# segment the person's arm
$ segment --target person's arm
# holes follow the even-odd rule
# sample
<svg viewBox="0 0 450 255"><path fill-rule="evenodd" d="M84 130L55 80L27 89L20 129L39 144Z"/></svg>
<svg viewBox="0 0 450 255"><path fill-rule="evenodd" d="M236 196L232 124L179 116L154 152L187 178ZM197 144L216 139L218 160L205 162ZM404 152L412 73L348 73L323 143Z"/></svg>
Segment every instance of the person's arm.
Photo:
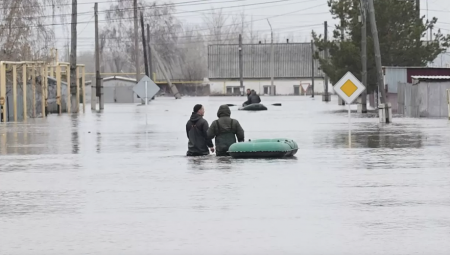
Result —
<svg viewBox="0 0 450 255"><path fill-rule="evenodd" d="M234 122L235 128L235 132L238 142L244 142L245 138L244 133L244 131L240 124L237 120L232 121Z"/></svg>
<svg viewBox="0 0 450 255"><path fill-rule="evenodd" d="M213 121L210 127L208 128L207 133L207 139L213 139L216 135L216 121Z"/></svg>
<svg viewBox="0 0 450 255"><path fill-rule="evenodd" d="M206 141L208 148L213 148L214 146L212 142L212 139L208 137L207 133L209 129L209 125L207 121L205 120L204 119L204 123L202 129L202 131L205 138L206 136Z"/></svg>
<svg viewBox="0 0 450 255"><path fill-rule="evenodd" d="M258 94L257 97L258 104L259 102L260 104L261 100L259 96Z"/></svg>
<svg viewBox="0 0 450 255"><path fill-rule="evenodd" d="M186 130L187 138L189 139L190 124L190 121L188 121L186 125Z"/></svg>

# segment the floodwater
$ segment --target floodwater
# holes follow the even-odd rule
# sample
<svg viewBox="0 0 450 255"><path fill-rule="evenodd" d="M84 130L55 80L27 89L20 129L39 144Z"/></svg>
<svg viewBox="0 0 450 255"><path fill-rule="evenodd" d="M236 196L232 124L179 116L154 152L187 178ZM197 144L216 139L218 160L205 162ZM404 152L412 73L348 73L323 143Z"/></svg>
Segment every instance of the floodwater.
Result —
<svg viewBox="0 0 450 255"><path fill-rule="evenodd" d="M239 120L245 131L246 139L283 137L294 139L300 147L295 159L260 159L240 160L211 156L196 158L185 158L187 143L185 125L195 104L204 103L208 122L214 121L219 104L230 103L241 104L243 97L187 97L182 99L158 98L147 107L132 105L105 105L105 113L91 113L89 104L85 115L50 115L48 119L29 120L27 124L0 123L0 254L44 254L48 255L83 254L165 254L169 255L186 254L306 254L311 255L412 254L449 255L450 250L450 122L445 119L417 119L395 118L393 124L383 125L375 118L360 118L353 112L352 125L352 145L349 149L347 112L343 106L338 106L335 98L328 104L306 97L262 97L269 110L262 112L244 112L232 106L232 117ZM282 106L269 106L278 101Z"/></svg>

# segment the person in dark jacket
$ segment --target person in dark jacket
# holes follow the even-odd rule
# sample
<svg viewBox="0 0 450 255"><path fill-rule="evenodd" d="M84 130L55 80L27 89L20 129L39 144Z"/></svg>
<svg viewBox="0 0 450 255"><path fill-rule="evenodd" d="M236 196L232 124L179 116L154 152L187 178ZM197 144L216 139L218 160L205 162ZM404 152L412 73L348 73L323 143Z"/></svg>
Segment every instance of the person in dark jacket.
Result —
<svg viewBox="0 0 450 255"><path fill-rule="evenodd" d="M247 101L244 102L242 106L244 107L245 106L249 104L250 100L251 90L249 89L248 88L246 92L247 94Z"/></svg>
<svg viewBox="0 0 450 255"><path fill-rule="evenodd" d="M200 104L195 105L191 116L186 125L186 131L188 139L189 139L188 146L187 156L200 156L209 155L208 147L214 154L214 146L211 139L207 139L207 132L209 125L207 121L203 117L205 111L203 106Z"/></svg>
<svg viewBox="0 0 450 255"><path fill-rule="evenodd" d="M234 119L230 118L231 114L230 108L226 105L221 105L219 108L217 113L218 119L213 121L210 127L207 132L207 138L210 139L215 138L216 152L216 156L229 156L228 151L229 147L236 142L236 137L238 142L244 142L244 131L238 121Z"/></svg>
<svg viewBox="0 0 450 255"><path fill-rule="evenodd" d="M255 90L252 90L251 93L250 98L250 102L251 104L260 103L261 101L260 97L258 96L260 95L257 95Z"/></svg>
<svg viewBox="0 0 450 255"><path fill-rule="evenodd" d="M247 101L242 105L244 106L252 104L260 103L261 101L260 97L257 95L255 90L251 90L250 96L249 94L248 97L248 101Z"/></svg>

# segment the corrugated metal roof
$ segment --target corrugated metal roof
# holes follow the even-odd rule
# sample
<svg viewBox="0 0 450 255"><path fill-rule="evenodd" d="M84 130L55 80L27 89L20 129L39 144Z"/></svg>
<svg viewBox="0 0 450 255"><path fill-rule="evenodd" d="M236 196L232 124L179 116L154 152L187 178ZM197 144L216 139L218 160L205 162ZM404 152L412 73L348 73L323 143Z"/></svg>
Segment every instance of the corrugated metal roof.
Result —
<svg viewBox="0 0 450 255"><path fill-rule="evenodd" d="M283 44L274 44L274 62L275 68L274 77L279 78L307 78L312 76L312 55L310 43L287 43ZM209 78L235 79L239 77L239 45L235 44L230 44L226 45L208 45L208 68ZM243 74L244 78L270 78L270 62L271 44L243 44ZM323 77L323 73L318 70L319 61L315 59L315 77Z"/></svg>
<svg viewBox="0 0 450 255"><path fill-rule="evenodd" d="M450 76L411 76L411 78L419 80L450 80Z"/></svg>

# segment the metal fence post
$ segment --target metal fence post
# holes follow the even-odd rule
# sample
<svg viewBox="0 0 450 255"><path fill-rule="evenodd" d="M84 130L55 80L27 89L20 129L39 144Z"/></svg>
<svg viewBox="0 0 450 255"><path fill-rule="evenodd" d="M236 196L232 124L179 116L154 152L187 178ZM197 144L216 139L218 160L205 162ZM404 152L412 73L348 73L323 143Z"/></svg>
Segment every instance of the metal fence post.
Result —
<svg viewBox="0 0 450 255"><path fill-rule="evenodd" d="M447 96L448 110L448 117L450 121L450 90L447 90Z"/></svg>

